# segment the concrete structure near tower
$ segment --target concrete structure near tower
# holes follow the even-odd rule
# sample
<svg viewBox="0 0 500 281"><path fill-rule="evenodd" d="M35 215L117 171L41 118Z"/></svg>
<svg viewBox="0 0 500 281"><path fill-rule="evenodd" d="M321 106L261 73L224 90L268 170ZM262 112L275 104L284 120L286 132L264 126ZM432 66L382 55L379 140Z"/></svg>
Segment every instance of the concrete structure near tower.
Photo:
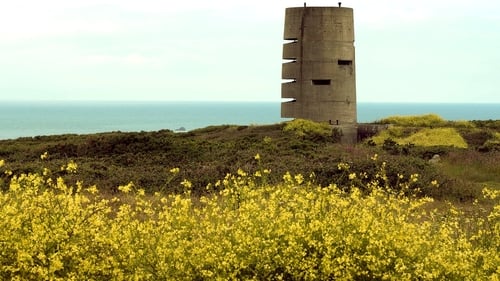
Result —
<svg viewBox="0 0 500 281"><path fill-rule="evenodd" d="M286 9L285 16L283 55L284 62L282 66L282 98L287 100L281 104L281 116L285 118L301 118L321 122L328 122L342 134L341 141L345 143L354 143L357 139L356 89L355 76L355 61L353 9L341 7L339 3L339 7L295 7Z"/></svg>

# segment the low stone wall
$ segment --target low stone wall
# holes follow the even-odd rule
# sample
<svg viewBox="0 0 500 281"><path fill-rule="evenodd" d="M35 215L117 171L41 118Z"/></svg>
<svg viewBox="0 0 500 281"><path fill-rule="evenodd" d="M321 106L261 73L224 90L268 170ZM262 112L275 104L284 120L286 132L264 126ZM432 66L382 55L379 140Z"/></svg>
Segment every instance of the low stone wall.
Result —
<svg viewBox="0 0 500 281"><path fill-rule="evenodd" d="M388 129L392 125L388 124L365 124L361 123L356 125L331 125L333 130L333 135L336 140L343 144L354 144L362 141L367 138L371 137L375 135L380 131Z"/></svg>
<svg viewBox="0 0 500 281"><path fill-rule="evenodd" d="M385 130L391 126L388 124L367 124L359 123L357 129L357 141L359 142L365 139L373 136L379 132L383 130Z"/></svg>

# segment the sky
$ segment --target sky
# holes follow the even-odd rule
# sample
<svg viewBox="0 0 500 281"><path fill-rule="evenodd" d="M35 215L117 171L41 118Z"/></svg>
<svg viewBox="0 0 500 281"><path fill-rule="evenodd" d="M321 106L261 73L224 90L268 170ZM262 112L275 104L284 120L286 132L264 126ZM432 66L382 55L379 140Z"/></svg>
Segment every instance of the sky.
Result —
<svg viewBox="0 0 500 281"><path fill-rule="evenodd" d="M240 1L216 0L140 0L17 0L0 2L0 101L14 100L107 101L281 101L281 74L284 12L286 7L303 6L303 1L289 0L272 1L266 0ZM500 103L500 1L486 0L469 1L461 0L379 0L375 1L347 0L341 5L353 8L355 20L356 76L358 102L421 102ZM307 6L337 5L337 1L309 0Z"/></svg>

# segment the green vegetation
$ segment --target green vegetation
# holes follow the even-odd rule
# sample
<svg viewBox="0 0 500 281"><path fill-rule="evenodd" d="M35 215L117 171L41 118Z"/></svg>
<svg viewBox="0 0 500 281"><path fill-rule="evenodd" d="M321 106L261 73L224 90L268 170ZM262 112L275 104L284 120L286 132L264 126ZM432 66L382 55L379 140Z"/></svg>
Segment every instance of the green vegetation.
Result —
<svg viewBox="0 0 500 281"><path fill-rule="evenodd" d="M375 123L386 124L390 124L399 126L412 127L437 127L446 125L448 123L438 115L434 114L428 114L426 115L420 115L398 116L394 116L385 118L378 121Z"/></svg>
<svg viewBox="0 0 500 281"><path fill-rule="evenodd" d="M407 130L403 127L391 127L387 130L382 132L371 139L377 144L383 144L386 139L394 139L399 145L410 144L418 146L451 146L459 148L467 148L468 144L458 132L455 128L420 128L413 133L408 134L407 131L411 132L413 130Z"/></svg>
<svg viewBox="0 0 500 281"><path fill-rule="evenodd" d="M395 116L382 119L376 122L378 124L388 124L389 128L368 140L374 144L383 144L387 139L400 145L435 146L452 146L462 148L470 147L482 151L500 150L500 142L498 136L500 129L500 120L447 121L434 114L414 116Z"/></svg>
<svg viewBox="0 0 500 281"><path fill-rule="evenodd" d="M329 125L300 120L267 126L213 126L185 133L168 131L127 133L117 132L88 135L45 136L0 141L0 279L5 280L218 280L483 280L498 280L500 265L500 201L500 121L448 122L435 115L423 116L388 118L381 121L393 124L387 129L357 145L338 145Z"/></svg>
<svg viewBox="0 0 500 281"><path fill-rule="evenodd" d="M319 123L308 120L300 119L295 119L285 124L283 131L286 132L293 132L297 136L301 138L305 138L315 140L331 138L332 136L332 130L330 126L326 123Z"/></svg>
<svg viewBox="0 0 500 281"><path fill-rule="evenodd" d="M41 154L48 152L48 158L44 163L57 176L61 176L70 184L82 179L85 184L96 184L102 190L112 194L117 192L117 187L131 182L150 193L161 190L170 193L182 192L179 186L183 179L190 179L193 185L192 192L199 195L205 194L207 185L240 168L244 170L254 170L258 167L252 158L260 153L262 165L272 171L268 177L269 184L278 184L281 180L281 176L287 172L294 174L316 174L316 183L326 186L330 184L344 184L346 180L334 164L344 162L349 163L353 172L373 174L377 171L370 160L371 155L378 154L379 158L387 163L387 175L393 184L397 183L399 174L419 174L420 195L442 200L462 201L471 202L480 195L485 182L497 187L500 157L498 139L500 128L496 128L497 121L471 121L474 127L449 127L452 123L444 121L448 127L426 128L394 125L374 136L375 142L364 141L377 146L365 145L347 146L336 143L328 126L304 120L296 120L292 122L265 126L238 126L226 125L209 127L184 133L176 133L169 131L123 133L119 132L85 135L43 136L0 141L0 159L5 159L9 169L18 174L39 172ZM79 164L79 178L60 170L69 160ZM474 158L483 167L474 170L479 175L471 179L466 171L474 166L461 165ZM442 157L438 166L428 162L436 153ZM173 167L179 167L181 172L170 180L169 170ZM426 189L434 179L440 182L440 189ZM423 123L441 119L436 117L429 118L424 116L425 122L413 120L410 124ZM0 175L0 181L9 182L12 176ZM454 172L452 167L463 166L462 172ZM465 152L469 153L463 161L457 158ZM464 140L469 148L463 150Z"/></svg>
<svg viewBox="0 0 500 281"><path fill-rule="evenodd" d="M347 180L345 184L323 186L315 183L315 177L286 173L279 184L270 185L265 182L270 170L261 168L252 172L239 169L236 174L229 174L210 187L205 195L192 197L192 183L184 179L179 186L183 191L178 194L155 193L150 195L131 183L117 187L120 192L113 196L102 194L96 186L70 185L51 171L41 166L42 173L12 174L6 162L0 161L0 172L12 175L10 183L2 183L0 195L0 244L0 276L2 280L310 280L498 280L500 264L500 191L483 189L484 197L479 206L493 205L489 211L479 207L467 213L450 205L440 211L432 208L432 199L415 197L413 186L419 182L419 175L398 176L398 183L392 186L386 172L387 164L374 155L369 161L377 168L375 174L353 172L349 163L340 162L334 164ZM70 162L59 170L74 176L78 169L77 163ZM260 166L261 155L255 155L251 161ZM172 177L180 172L174 167L170 172ZM439 189L439 184L433 180L431 188ZM51 156L42 153L41 161L45 161Z"/></svg>

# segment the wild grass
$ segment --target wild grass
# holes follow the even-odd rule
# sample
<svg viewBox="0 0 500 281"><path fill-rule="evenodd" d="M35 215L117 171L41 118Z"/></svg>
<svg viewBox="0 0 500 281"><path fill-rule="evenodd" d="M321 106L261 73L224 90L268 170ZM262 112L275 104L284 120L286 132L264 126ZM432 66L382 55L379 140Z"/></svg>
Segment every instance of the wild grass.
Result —
<svg viewBox="0 0 500 281"><path fill-rule="evenodd" d="M500 152L479 153L468 150L458 150L449 153L443 160L440 165L440 168L448 175L452 177L459 178L472 182L482 183L493 182L500 183Z"/></svg>

